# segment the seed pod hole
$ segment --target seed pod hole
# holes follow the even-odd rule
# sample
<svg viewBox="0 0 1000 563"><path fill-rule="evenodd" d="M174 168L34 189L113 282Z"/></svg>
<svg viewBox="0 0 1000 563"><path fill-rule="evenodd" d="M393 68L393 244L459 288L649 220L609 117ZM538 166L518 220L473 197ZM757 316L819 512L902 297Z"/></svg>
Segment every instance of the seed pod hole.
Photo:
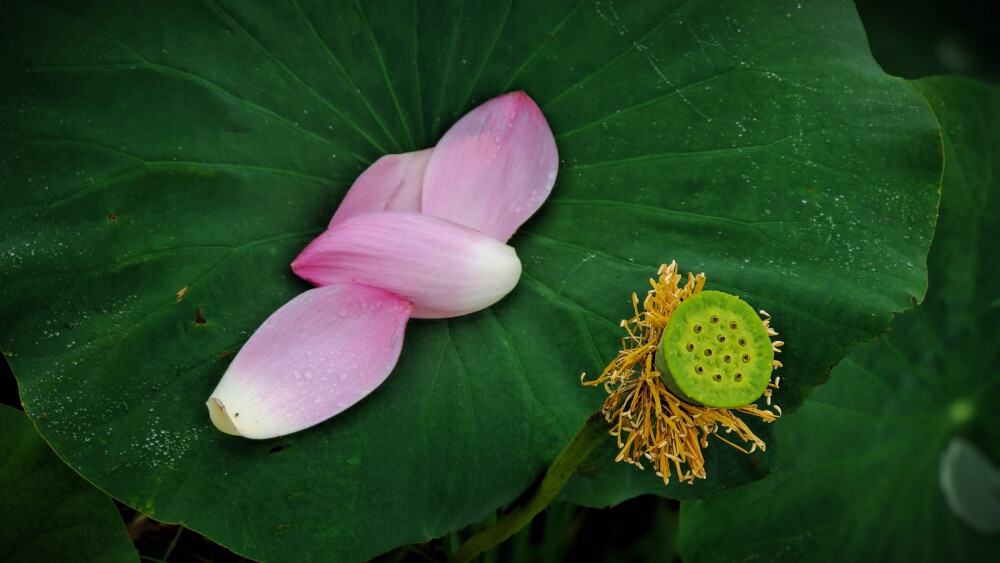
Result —
<svg viewBox="0 0 1000 563"><path fill-rule="evenodd" d="M739 329L738 328L738 323L735 321L731 321L729 324L729 328L733 330Z"/></svg>
<svg viewBox="0 0 1000 563"><path fill-rule="evenodd" d="M692 351L695 349L695 345L692 343L688 343L685 350Z"/></svg>
<svg viewBox="0 0 1000 563"><path fill-rule="evenodd" d="M721 382L723 378L723 377L721 374L717 373L713 376L713 379L717 382Z"/></svg>
<svg viewBox="0 0 1000 563"><path fill-rule="evenodd" d="M750 360L751 359L749 354L744 354L742 357L743 364L744 363L748 363Z"/></svg>
<svg viewBox="0 0 1000 563"><path fill-rule="evenodd" d="M717 336L717 340L721 343L723 343L726 341L726 337L724 335L720 334Z"/></svg>
<svg viewBox="0 0 1000 563"><path fill-rule="evenodd" d="M719 318L717 315L712 315L710 318L710 322L713 323L718 323L720 319Z"/></svg>
<svg viewBox="0 0 1000 563"><path fill-rule="evenodd" d="M702 326L699 324L695 324L693 327L693 332L696 334L698 334L702 332Z"/></svg>
<svg viewBox="0 0 1000 563"><path fill-rule="evenodd" d="M695 367L695 372L699 374L702 374L704 370L702 366L699 365Z"/></svg>
<svg viewBox="0 0 1000 563"><path fill-rule="evenodd" d="M727 354L723 358L724 362L729 363L731 362L732 358L732 356Z"/></svg>
<svg viewBox="0 0 1000 563"><path fill-rule="evenodd" d="M740 337L742 338L739 338L738 342L740 346L746 346L747 344L747 342L746 338Z"/></svg>
<svg viewBox="0 0 1000 563"><path fill-rule="evenodd" d="M707 357L708 357L712 356L713 352L714 351L710 348L706 348L704 351L704 355Z"/></svg>
<svg viewBox="0 0 1000 563"><path fill-rule="evenodd" d="M743 374L741 373L736 373L734 376L734 380L737 382L741 382L743 378Z"/></svg>

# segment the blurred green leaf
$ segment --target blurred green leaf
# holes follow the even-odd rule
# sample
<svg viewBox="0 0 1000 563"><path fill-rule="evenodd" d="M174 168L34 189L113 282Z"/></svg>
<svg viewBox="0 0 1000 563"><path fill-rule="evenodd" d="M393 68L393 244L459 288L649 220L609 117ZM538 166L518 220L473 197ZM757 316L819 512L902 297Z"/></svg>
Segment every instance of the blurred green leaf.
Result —
<svg viewBox="0 0 1000 563"><path fill-rule="evenodd" d="M120 516L111 499L75 473L56 456L37 432L23 412L0 404L0 448L3 458L0 462L0 495L4 500L3 514L0 518L0 545L4 546L0 559L10 562L63 561L120 562L138 560L138 556L126 532Z"/></svg>
<svg viewBox="0 0 1000 563"><path fill-rule="evenodd" d="M960 520L971 528L985 534L1000 534L1000 468L983 454L978 447L967 440L959 437L955 437L950 440L942 453L939 468L939 477L941 488L950 509Z"/></svg>
<svg viewBox="0 0 1000 563"><path fill-rule="evenodd" d="M742 561L752 558L768 561L834 560L897 561L975 561L1000 553L1000 534L986 535L967 525L947 504L942 488L942 462L955 436L992 462L992 475L979 464L979 486L984 494L998 494L987 485L1000 461L1000 432L995 422L1000 411L994 401L1000 389L1000 334L995 320L1000 301L1000 258L995 241L1000 240L1000 184L996 163L1000 157L1000 89L966 79L937 77L913 82L935 109L943 129L946 163L940 218L929 261L930 285L925 303L893 320L891 331L875 343L860 345L833 371L831 381L816 390L799 412L776 423L780 468L769 478L702 501L682 502L681 551L687 561ZM734 526L738 527L741 541L731 541Z"/></svg>
<svg viewBox="0 0 1000 563"><path fill-rule="evenodd" d="M924 260L934 224L941 164L938 130L928 106L906 82L885 75L873 61L851 3L743 2L505 2L335 3L303 0L288 2L6 2L0 32L0 77L0 185L5 199L0 246L0 344L18 379L25 407L49 442L76 470L127 503L162 521L179 521L250 557L279 560L358 559L464 527L521 495L603 398L601 390L580 387L579 373L597 374L616 353L633 291L642 293L659 264L676 259L683 271L706 271L710 287L738 294L771 314L787 343L780 405L791 412L855 341L873 338L926 290ZM290 274L288 263L325 225L346 189L362 169L384 153L429 147L459 116L494 95L523 88L540 104L556 135L563 164L552 198L512 240L525 266L518 290L487 311L458 319L411 322L399 366L382 388L338 418L285 439L255 442L223 436L211 427L203 403L233 355L265 317L308 286ZM655 475L613 462L610 440L566 492L568 500L600 506L649 492L676 497L700 496L761 477L772 468L769 455L744 456L722 445L710 449L707 481L664 487Z"/></svg>

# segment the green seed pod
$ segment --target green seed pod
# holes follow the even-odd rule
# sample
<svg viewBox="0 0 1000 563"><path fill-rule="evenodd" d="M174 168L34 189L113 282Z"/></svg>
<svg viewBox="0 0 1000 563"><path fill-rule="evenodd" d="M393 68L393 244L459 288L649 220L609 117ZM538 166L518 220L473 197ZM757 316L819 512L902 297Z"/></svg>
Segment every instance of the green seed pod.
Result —
<svg viewBox="0 0 1000 563"><path fill-rule="evenodd" d="M681 302L674 311L662 335L654 361L663 381L674 394L686 401L711 407L728 408L744 406L758 399L766 390L773 368L774 354L771 341L763 322L750 305L733 295L717 291L702 291Z"/></svg>

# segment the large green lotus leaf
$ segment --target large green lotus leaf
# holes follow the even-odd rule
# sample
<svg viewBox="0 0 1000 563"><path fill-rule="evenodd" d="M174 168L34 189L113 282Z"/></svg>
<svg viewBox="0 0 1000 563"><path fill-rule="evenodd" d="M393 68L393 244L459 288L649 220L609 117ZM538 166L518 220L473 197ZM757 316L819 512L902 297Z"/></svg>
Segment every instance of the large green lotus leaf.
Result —
<svg viewBox="0 0 1000 563"><path fill-rule="evenodd" d="M3 560L8 562L61 561L68 557L81 561L108 562L138 561L138 556L125 530L120 516L111 499L76 474L57 457L37 432L23 412L0 404L0 450L3 454L0 464L0 495L4 500L4 509L0 519L0 545L4 546Z"/></svg>
<svg viewBox="0 0 1000 563"><path fill-rule="evenodd" d="M930 283L925 303L893 320L891 331L875 343L860 345L834 370L830 382L816 389L804 406L777 426L779 469L768 478L705 500L682 502L681 546L685 561L972 561L990 558L1000 551L1000 434L996 398L1000 390L1000 333L995 319L1000 300L1000 260L995 241L1000 240L1000 182L996 163L1000 160L1000 88L958 78L930 78L914 82L936 111L944 134L946 165L939 222L929 260ZM977 457L954 455L963 448Z"/></svg>
<svg viewBox="0 0 1000 563"><path fill-rule="evenodd" d="M276 560L357 559L457 529L518 498L603 399L603 391L578 384L582 371L596 376L617 351L632 291L643 292L659 264L676 258L683 270L706 271L710 287L736 293L771 313L786 342L780 404L791 412L855 341L873 338L925 291L925 259L937 206L941 155L936 123L926 103L906 82L885 75L871 58L856 14L849 2L479 2L100 2L6 3L3 20L0 104L0 181L4 195L0 280L0 344L18 379L24 405L47 440L77 470L110 493L160 520L183 522L247 556ZM203 402L240 346L265 317L308 286L290 273L288 263L323 228L354 177L381 154L431 146L459 116L494 95L523 88L540 104L556 135L563 165L552 197L512 240L525 266L522 281L513 293L491 309L459 319L410 322L400 363L385 386L336 419L286 438L257 442L222 435L210 426ZM699 496L764 476L771 465L766 455L747 457L721 445L710 449L710 477L696 486L663 486L653 474L615 463L610 445L566 495L576 501L602 505L650 491L669 496Z"/></svg>

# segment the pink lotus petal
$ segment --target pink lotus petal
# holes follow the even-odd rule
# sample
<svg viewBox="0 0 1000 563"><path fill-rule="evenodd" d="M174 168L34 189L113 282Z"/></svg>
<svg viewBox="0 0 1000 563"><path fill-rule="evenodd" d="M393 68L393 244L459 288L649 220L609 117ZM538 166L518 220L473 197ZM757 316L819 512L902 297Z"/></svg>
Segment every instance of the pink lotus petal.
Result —
<svg viewBox="0 0 1000 563"><path fill-rule="evenodd" d="M421 192L425 168L433 150L432 148L409 153L389 155L380 158L359 176L343 199L329 225L331 226L355 215L378 211L421 211Z"/></svg>
<svg viewBox="0 0 1000 563"><path fill-rule="evenodd" d="M291 264L295 273L317 285L341 283L357 283L381 288L408 299L414 306L412 317L437 318L458 316L485 308L499 300L515 286L520 276L521 266L514 249L471 228L443 219L419 213L377 212L357 216L335 225L311 243Z"/></svg>
<svg viewBox="0 0 1000 563"><path fill-rule="evenodd" d="M268 318L241 349L207 402L213 423L223 432L256 439L270 438L298 431L328 419L359 401L384 381L395 365L401 350L404 330L412 305L400 297L379 289L358 285L331 285L307 291L286 304Z"/></svg>
<svg viewBox="0 0 1000 563"><path fill-rule="evenodd" d="M451 220L479 230L503 242L507 241L521 224L537 210L549 195L555 181L558 165L558 153L551 130L536 104L523 92L514 92L492 99L462 117L441 139L428 162L424 177L422 212Z"/></svg>

